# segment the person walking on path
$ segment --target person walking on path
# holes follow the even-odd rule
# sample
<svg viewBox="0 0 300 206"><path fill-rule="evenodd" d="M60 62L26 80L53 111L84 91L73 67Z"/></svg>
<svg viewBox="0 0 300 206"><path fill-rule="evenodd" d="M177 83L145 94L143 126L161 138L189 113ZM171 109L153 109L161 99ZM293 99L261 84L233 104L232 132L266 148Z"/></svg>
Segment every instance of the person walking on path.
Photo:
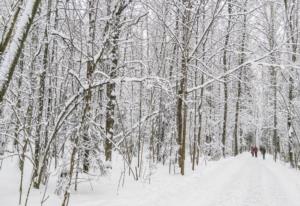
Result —
<svg viewBox="0 0 300 206"><path fill-rule="evenodd" d="M252 157L254 157L254 146L251 146L250 150L251 152Z"/></svg>
<svg viewBox="0 0 300 206"><path fill-rule="evenodd" d="M264 146L260 146L260 152L262 153L263 159L265 159L266 149Z"/></svg>
<svg viewBox="0 0 300 206"><path fill-rule="evenodd" d="M257 157L258 149L256 145L255 145L253 149L254 155L257 159Z"/></svg>

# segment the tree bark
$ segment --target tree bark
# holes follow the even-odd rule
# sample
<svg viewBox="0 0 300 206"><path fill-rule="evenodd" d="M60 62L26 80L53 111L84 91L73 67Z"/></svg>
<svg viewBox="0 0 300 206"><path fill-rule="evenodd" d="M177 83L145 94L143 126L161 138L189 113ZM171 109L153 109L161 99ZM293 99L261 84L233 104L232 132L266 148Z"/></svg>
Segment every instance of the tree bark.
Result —
<svg viewBox="0 0 300 206"><path fill-rule="evenodd" d="M1 71L5 75L4 79L1 79L0 88L0 103L3 102L3 99L11 80L13 75L21 53L23 47L27 37L30 29L33 23L33 21L38 9L41 2L41 0L33 0L27 2L27 6L24 12L25 12L20 18L24 18L26 23L23 27L22 23L21 22L19 26L18 24L16 25L22 28L16 28L21 30L20 33L16 33L12 38L13 39L11 44L10 45L5 47L6 49L2 53L6 53L6 55L2 61L0 67ZM29 12L29 14L26 14L26 12ZM19 21L22 22L24 21Z"/></svg>
<svg viewBox="0 0 300 206"><path fill-rule="evenodd" d="M227 76L224 76L224 104L223 121L222 140L222 145L223 143L222 150L223 157L225 157L226 153L226 142L227 130L228 102L228 89ZM228 7L228 13L229 17L227 27L227 33L225 37L224 49L223 56L223 64L224 72L225 74L228 70L228 59L227 51L229 42L231 25L231 21L232 5L231 0L229 0L227 1Z"/></svg>
<svg viewBox="0 0 300 206"><path fill-rule="evenodd" d="M185 7L182 22L183 31L182 36L182 47L183 49L181 58L181 67L179 87L178 93L177 104L177 130L178 134L177 138L177 142L179 146L178 152L179 158L179 162L180 172L183 176L185 172L185 158L186 136L186 132L187 106L186 102L187 96L187 77L189 58L189 41L188 37L189 37L190 29L188 25L190 24L190 11L192 4L190 0L183 0L182 2Z"/></svg>
<svg viewBox="0 0 300 206"><path fill-rule="evenodd" d="M239 152L238 145L239 140L238 136L239 132L238 128L239 122L240 103L240 102L242 87L241 83L242 79L243 73L242 69L240 69L238 77L237 94L237 99L236 104L234 131L234 153L235 157ZM239 61L239 65L243 65L245 61L245 50L246 34L246 30L247 16L245 13L243 16L243 31L242 35L241 48L240 47L241 53ZM247 1L245 1L244 6L243 12L246 13L247 11L246 7L247 5Z"/></svg>

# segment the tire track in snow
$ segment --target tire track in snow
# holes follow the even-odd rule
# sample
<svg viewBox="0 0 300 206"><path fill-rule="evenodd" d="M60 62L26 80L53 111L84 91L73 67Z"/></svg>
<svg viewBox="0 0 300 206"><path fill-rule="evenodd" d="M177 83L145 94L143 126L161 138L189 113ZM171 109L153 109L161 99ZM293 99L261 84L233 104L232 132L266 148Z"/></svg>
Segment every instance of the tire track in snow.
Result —
<svg viewBox="0 0 300 206"><path fill-rule="evenodd" d="M237 174L233 176L227 178L230 179L229 184L223 186L223 188L219 194L216 194L216 200L209 204L209 206L251 206L256 205L263 206L265 205L260 203L262 203L262 197L261 193L257 191L257 188L260 187L260 181L257 180L260 178L259 172L261 171L255 170L255 163L256 165L255 159L249 158L245 156L243 161L240 165L240 167Z"/></svg>
<svg viewBox="0 0 300 206"><path fill-rule="evenodd" d="M300 192L299 188L296 186L295 182L290 179L288 175L288 173L291 171L287 168L281 168L284 169L280 172L279 172L281 165L276 165L276 164L272 162L268 162L265 164L260 163L264 169L263 178L265 199L268 204L268 206L284 206L282 205L291 206L299 206L300 204L300 195L299 197ZM270 165L272 165L272 168L270 168Z"/></svg>
<svg viewBox="0 0 300 206"><path fill-rule="evenodd" d="M183 177L179 175L172 176L166 175L161 175L154 176L150 185L143 185L133 184L125 191L118 196L103 197L97 201L91 202L85 206L96 206L100 205L113 206L146 206L150 205L161 206L166 206L170 205L175 206L183 205L192 206L284 206L300 206L300 195L298 174L282 165L273 163L271 159L263 160L259 158L253 158L248 154L242 154L235 158L231 158L211 163L207 167L203 167L198 171ZM289 195L290 189L292 191Z"/></svg>

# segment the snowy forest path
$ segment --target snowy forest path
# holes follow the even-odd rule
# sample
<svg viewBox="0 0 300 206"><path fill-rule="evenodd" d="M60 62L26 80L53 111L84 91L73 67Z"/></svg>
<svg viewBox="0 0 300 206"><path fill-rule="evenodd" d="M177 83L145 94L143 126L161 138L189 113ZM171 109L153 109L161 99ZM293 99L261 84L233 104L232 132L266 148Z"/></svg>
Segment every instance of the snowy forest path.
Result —
<svg viewBox="0 0 300 206"><path fill-rule="evenodd" d="M275 163L269 155L265 161L261 157L254 158L247 154L243 154L227 164L231 165L238 163L238 172L235 176L230 175L230 171L232 168L227 171L229 167L225 167L221 172L228 174L225 181L230 182L229 184L223 184L223 189L220 190L219 193L215 193L215 199L208 204L203 201L204 205L213 206L284 206L298 206L300 201L300 184L299 174L279 162ZM222 185L222 182L218 184L215 180L212 184L217 185Z"/></svg>
<svg viewBox="0 0 300 206"><path fill-rule="evenodd" d="M300 184L299 174L279 162L275 163L269 155L265 161L261 157L254 158L247 154L243 154L227 164L231 165L235 162L239 164L238 172L235 176L229 175L232 168L228 171L226 166L221 172L228 174L226 181L231 183L229 184L223 184L223 189L221 189L219 193L215 193L215 199L208 204L203 201L204 205L213 206L284 206L298 206L300 201ZM215 180L212 184L217 185L222 185L222 182L218 184Z"/></svg>
<svg viewBox="0 0 300 206"><path fill-rule="evenodd" d="M177 175L171 176L166 173L164 174L160 171L153 175L151 180L151 184L130 184L115 197L106 197L104 193L98 200L94 201L90 200L90 204L83 204L89 206L103 205L112 206L147 206L149 205L164 206L168 205L173 206L181 206L185 205L190 206L255 206L299 206L300 202L300 175L299 171L293 170L281 162L274 162L271 156L267 156L266 161L260 157L256 158L252 157L249 153L245 153L234 158L230 158L215 162L208 162L208 166L200 166L197 171L193 172L190 171L188 175L182 177ZM74 203L79 202L81 198L73 196Z"/></svg>
<svg viewBox="0 0 300 206"><path fill-rule="evenodd" d="M98 206L102 205L109 206L203 206L300 206L300 173L298 170L290 169L288 165L281 162L274 162L270 155L264 161L260 156L257 158L251 157L250 153L245 153L236 157L232 157L216 161L207 162L206 167L203 161L196 171L187 170L186 176L174 175L169 175L167 167L160 167L154 170L152 175L150 185L148 180L136 182L127 177L124 187L120 189L119 194L116 193L120 172L115 172L108 177L100 178L99 181L92 182L81 183L78 192L72 192L70 202L70 206ZM15 169L17 162L10 162L11 167L5 167L0 176L0 182L5 184L0 184L0 205L2 205L1 200L5 202L7 206L17 205L16 196L18 176ZM55 182L51 182L49 186L49 194L51 196L44 206L60 205L61 200L53 192L55 188ZM39 205L43 194L38 191L33 191L29 206ZM91 185L93 189L91 192Z"/></svg>

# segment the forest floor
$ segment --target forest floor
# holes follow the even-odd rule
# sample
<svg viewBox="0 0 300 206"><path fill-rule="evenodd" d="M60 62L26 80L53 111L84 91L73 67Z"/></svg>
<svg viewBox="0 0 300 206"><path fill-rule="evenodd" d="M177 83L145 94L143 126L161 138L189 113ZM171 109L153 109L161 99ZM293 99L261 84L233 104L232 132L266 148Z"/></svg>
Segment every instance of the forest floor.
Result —
<svg viewBox="0 0 300 206"><path fill-rule="evenodd" d="M144 181L135 182L128 176L124 186L117 192L120 174L114 173L104 177L100 177L97 181L90 182L86 182L80 185L78 192L72 192L71 198L69 206L164 206L240 206L300 206L300 172L289 168L289 166L281 162L274 162L270 155L263 161L261 157L255 158L251 157L249 153L245 153L234 158L229 158L214 162L203 163L193 172L188 170L186 176L174 175L168 175L168 167L163 167L157 168L151 178L151 182L149 185L149 179ZM16 163L13 161L6 161L0 172L0 206L13 206L18 205L18 186L19 176ZM49 195L49 199L42 205L49 206L59 206L63 198L54 194L55 182L50 182L46 197ZM30 196L28 206L40 206L44 190L37 191L33 190Z"/></svg>

